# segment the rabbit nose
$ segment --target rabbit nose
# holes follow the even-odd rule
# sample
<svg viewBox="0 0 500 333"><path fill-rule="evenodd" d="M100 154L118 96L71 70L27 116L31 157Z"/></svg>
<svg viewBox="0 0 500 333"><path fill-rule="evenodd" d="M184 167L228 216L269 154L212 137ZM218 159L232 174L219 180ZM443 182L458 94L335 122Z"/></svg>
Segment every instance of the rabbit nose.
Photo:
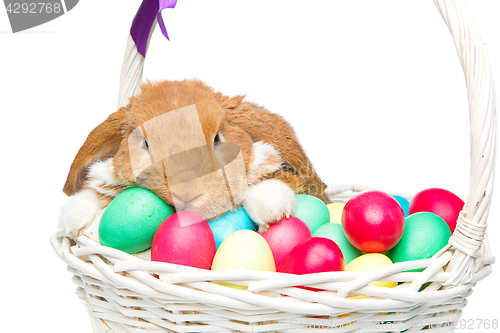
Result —
<svg viewBox="0 0 500 333"><path fill-rule="evenodd" d="M194 194L187 191L177 191L171 193L175 208L179 211L184 210L189 203L202 195L200 194Z"/></svg>

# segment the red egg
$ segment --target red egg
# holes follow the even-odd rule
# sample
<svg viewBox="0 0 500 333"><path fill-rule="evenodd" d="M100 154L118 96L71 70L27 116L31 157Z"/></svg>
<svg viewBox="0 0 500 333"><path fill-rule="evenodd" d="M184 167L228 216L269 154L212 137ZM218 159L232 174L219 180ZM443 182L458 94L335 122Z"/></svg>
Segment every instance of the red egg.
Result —
<svg viewBox="0 0 500 333"><path fill-rule="evenodd" d="M420 212L431 212L443 218L449 226L452 233L454 232L459 214L465 204L460 198L450 191L438 188L430 188L417 193L410 202L409 209L409 214Z"/></svg>
<svg viewBox="0 0 500 333"><path fill-rule="evenodd" d="M387 251L396 245L403 235L404 229L405 217L404 212L397 200L390 195L380 191L365 191L350 199L344 208L342 215L342 224L346 237L350 243L363 252L374 253L379 253Z"/></svg>
<svg viewBox="0 0 500 333"><path fill-rule="evenodd" d="M181 211L173 214L163 221L155 233L152 244L151 255L151 260L177 264L211 270L211 265L216 252L215 240L210 227L207 222L202 217L195 213L187 211Z"/></svg>
<svg viewBox="0 0 500 333"><path fill-rule="evenodd" d="M344 270L344 260L342 252L336 243L328 238L320 237L312 237L305 240L293 248L285 258L278 271L280 272L296 274L304 274L333 271L340 271Z"/></svg>
<svg viewBox="0 0 500 333"><path fill-rule="evenodd" d="M284 218L279 222L271 225L267 231L261 234L263 238L267 241L272 251L276 267L279 268L281 264L290 251L297 245L308 238L313 237L309 227L301 220L293 216L288 218Z"/></svg>

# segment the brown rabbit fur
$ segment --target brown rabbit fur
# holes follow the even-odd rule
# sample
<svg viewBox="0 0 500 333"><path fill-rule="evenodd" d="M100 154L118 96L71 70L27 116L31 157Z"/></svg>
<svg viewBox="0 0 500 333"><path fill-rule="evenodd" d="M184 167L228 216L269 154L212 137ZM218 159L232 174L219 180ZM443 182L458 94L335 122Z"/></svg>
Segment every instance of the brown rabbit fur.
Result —
<svg viewBox="0 0 500 333"><path fill-rule="evenodd" d="M163 173L161 167L151 167L139 176L134 175L131 159L131 147L145 141L147 146L150 140L142 126L152 119L178 109L195 105L206 146L213 154L216 150L217 140L233 143L239 146L246 173L246 180L249 190L232 194L233 207L243 203L249 191L263 184L275 184L279 181L287 185L292 193L307 193L328 201L323 192L326 186L317 175L299 143L291 126L282 118L257 105L243 101L244 96L229 97L222 95L198 80L147 82L142 85L140 94L130 98L128 105L119 109L91 132L72 163L63 192L74 197L87 190L85 199L76 199L64 209L60 221L61 226L71 236L80 235L97 211L106 207L113 198L127 188L140 186L150 189L168 204L178 206L181 201L185 210L193 210L201 215L214 216L224 213L228 208L212 197L209 201L203 193L210 192L210 180L190 181L190 188L183 188L179 185L175 190L169 184L173 178L166 181L165 169L168 165L163 164ZM249 205L249 215L264 228L293 212L294 203L272 214L262 215ZM154 132L158 137L152 141L161 143L155 148L166 150L162 142L168 140L181 147L186 139L180 136L191 135L191 124L184 128L169 128L176 133L175 140L165 138L165 128ZM76 207L87 214L86 221L72 221L80 218L70 211ZM184 162L194 165L201 164L199 155L194 154ZM238 177L226 176L230 185L238 189ZM262 196L262 191L256 196L257 200ZM215 164L210 156L213 170ZM168 184L162 187L161 182ZM264 201L258 205L265 205Z"/></svg>

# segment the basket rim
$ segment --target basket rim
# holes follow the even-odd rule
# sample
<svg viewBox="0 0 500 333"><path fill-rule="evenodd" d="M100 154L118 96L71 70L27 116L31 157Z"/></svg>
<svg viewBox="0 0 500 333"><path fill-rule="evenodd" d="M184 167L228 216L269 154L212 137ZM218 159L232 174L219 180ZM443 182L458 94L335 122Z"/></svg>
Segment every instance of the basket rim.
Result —
<svg viewBox="0 0 500 333"><path fill-rule="evenodd" d="M88 275L95 279L95 283L108 283L120 289L125 288L144 295L161 298L163 294L180 293L175 296L184 295L187 289L197 289L196 296L202 296L198 301L215 305L249 310L248 305L273 304L272 308L289 312L306 314L331 313L339 310L368 309L407 308L423 303L449 302L453 298L466 294L475 284L490 274L492 269L490 262L485 263L469 283L442 290L438 290L442 285L442 281L449 278L454 273L435 272L437 267L441 267L451 259L452 251L445 252L443 257L419 261L428 264L427 269L422 272L396 272L391 275L386 272L387 269L400 270L411 267L415 267L415 263L405 264L394 264L372 272L330 272L299 275L275 272L245 271L211 271L161 262L148 262L118 250L99 245L88 247L93 241L84 236L73 239L56 232L51 237L52 246L75 275ZM374 279L381 280L390 280L405 279L411 281L391 289L385 287L369 286L365 285ZM304 303L290 304L286 302L273 299L276 292L285 293L290 296L308 300L312 308L307 311ZM211 283L212 280L253 285L249 290L237 290L229 287ZM344 283L344 290L341 285L334 297L332 291L315 292L294 287L298 285L321 289L334 287ZM344 297L356 295L375 295L380 296L356 299ZM432 282L424 291L418 291L423 283ZM84 262L80 256L91 256L90 262ZM76 241L76 245L70 246L70 240ZM184 290L172 290L172 285ZM115 261L104 263L103 258ZM122 260L111 257L111 255L124 259L133 260ZM159 273L159 279L151 275ZM351 282L339 282L353 278ZM275 294L268 296L264 294L270 292ZM126 272L130 277L121 276ZM258 296L254 300L250 295ZM128 280L133 279L132 285Z"/></svg>

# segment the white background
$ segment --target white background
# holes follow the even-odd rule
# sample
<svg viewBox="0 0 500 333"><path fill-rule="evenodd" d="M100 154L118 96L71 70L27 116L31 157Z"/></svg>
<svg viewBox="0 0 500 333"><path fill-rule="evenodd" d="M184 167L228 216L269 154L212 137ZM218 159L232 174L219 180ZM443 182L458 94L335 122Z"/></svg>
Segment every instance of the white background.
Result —
<svg viewBox="0 0 500 333"><path fill-rule="evenodd" d="M227 95L246 94L248 99L284 116L292 125L319 174L327 184L359 184L412 194L429 187L444 187L465 199L468 185L469 159L468 105L463 75L451 37L432 1L371 0L301 1L179 1L176 8L163 11L171 42L164 39L157 28L151 42L144 77L156 80L198 78ZM84 308L74 294L75 288L63 263L51 248L48 239L56 227L59 209L66 199L61 190L74 155L90 131L116 109L119 75L128 29L140 2L115 0L99 1L84 0L65 16L25 32L12 35L5 10L0 9L0 107L2 118L0 165L2 178L1 223L2 228L1 247L2 331L11 332L91 332ZM487 45L495 76L500 79L500 4L495 0L468 0L468 5ZM467 320L500 319L491 302L500 297L498 282L500 276L495 265L493 273L475 287L462 317ZM499 236L500 199L496 190L489 220L489 235L494 255L500 253Z"/></svg>

